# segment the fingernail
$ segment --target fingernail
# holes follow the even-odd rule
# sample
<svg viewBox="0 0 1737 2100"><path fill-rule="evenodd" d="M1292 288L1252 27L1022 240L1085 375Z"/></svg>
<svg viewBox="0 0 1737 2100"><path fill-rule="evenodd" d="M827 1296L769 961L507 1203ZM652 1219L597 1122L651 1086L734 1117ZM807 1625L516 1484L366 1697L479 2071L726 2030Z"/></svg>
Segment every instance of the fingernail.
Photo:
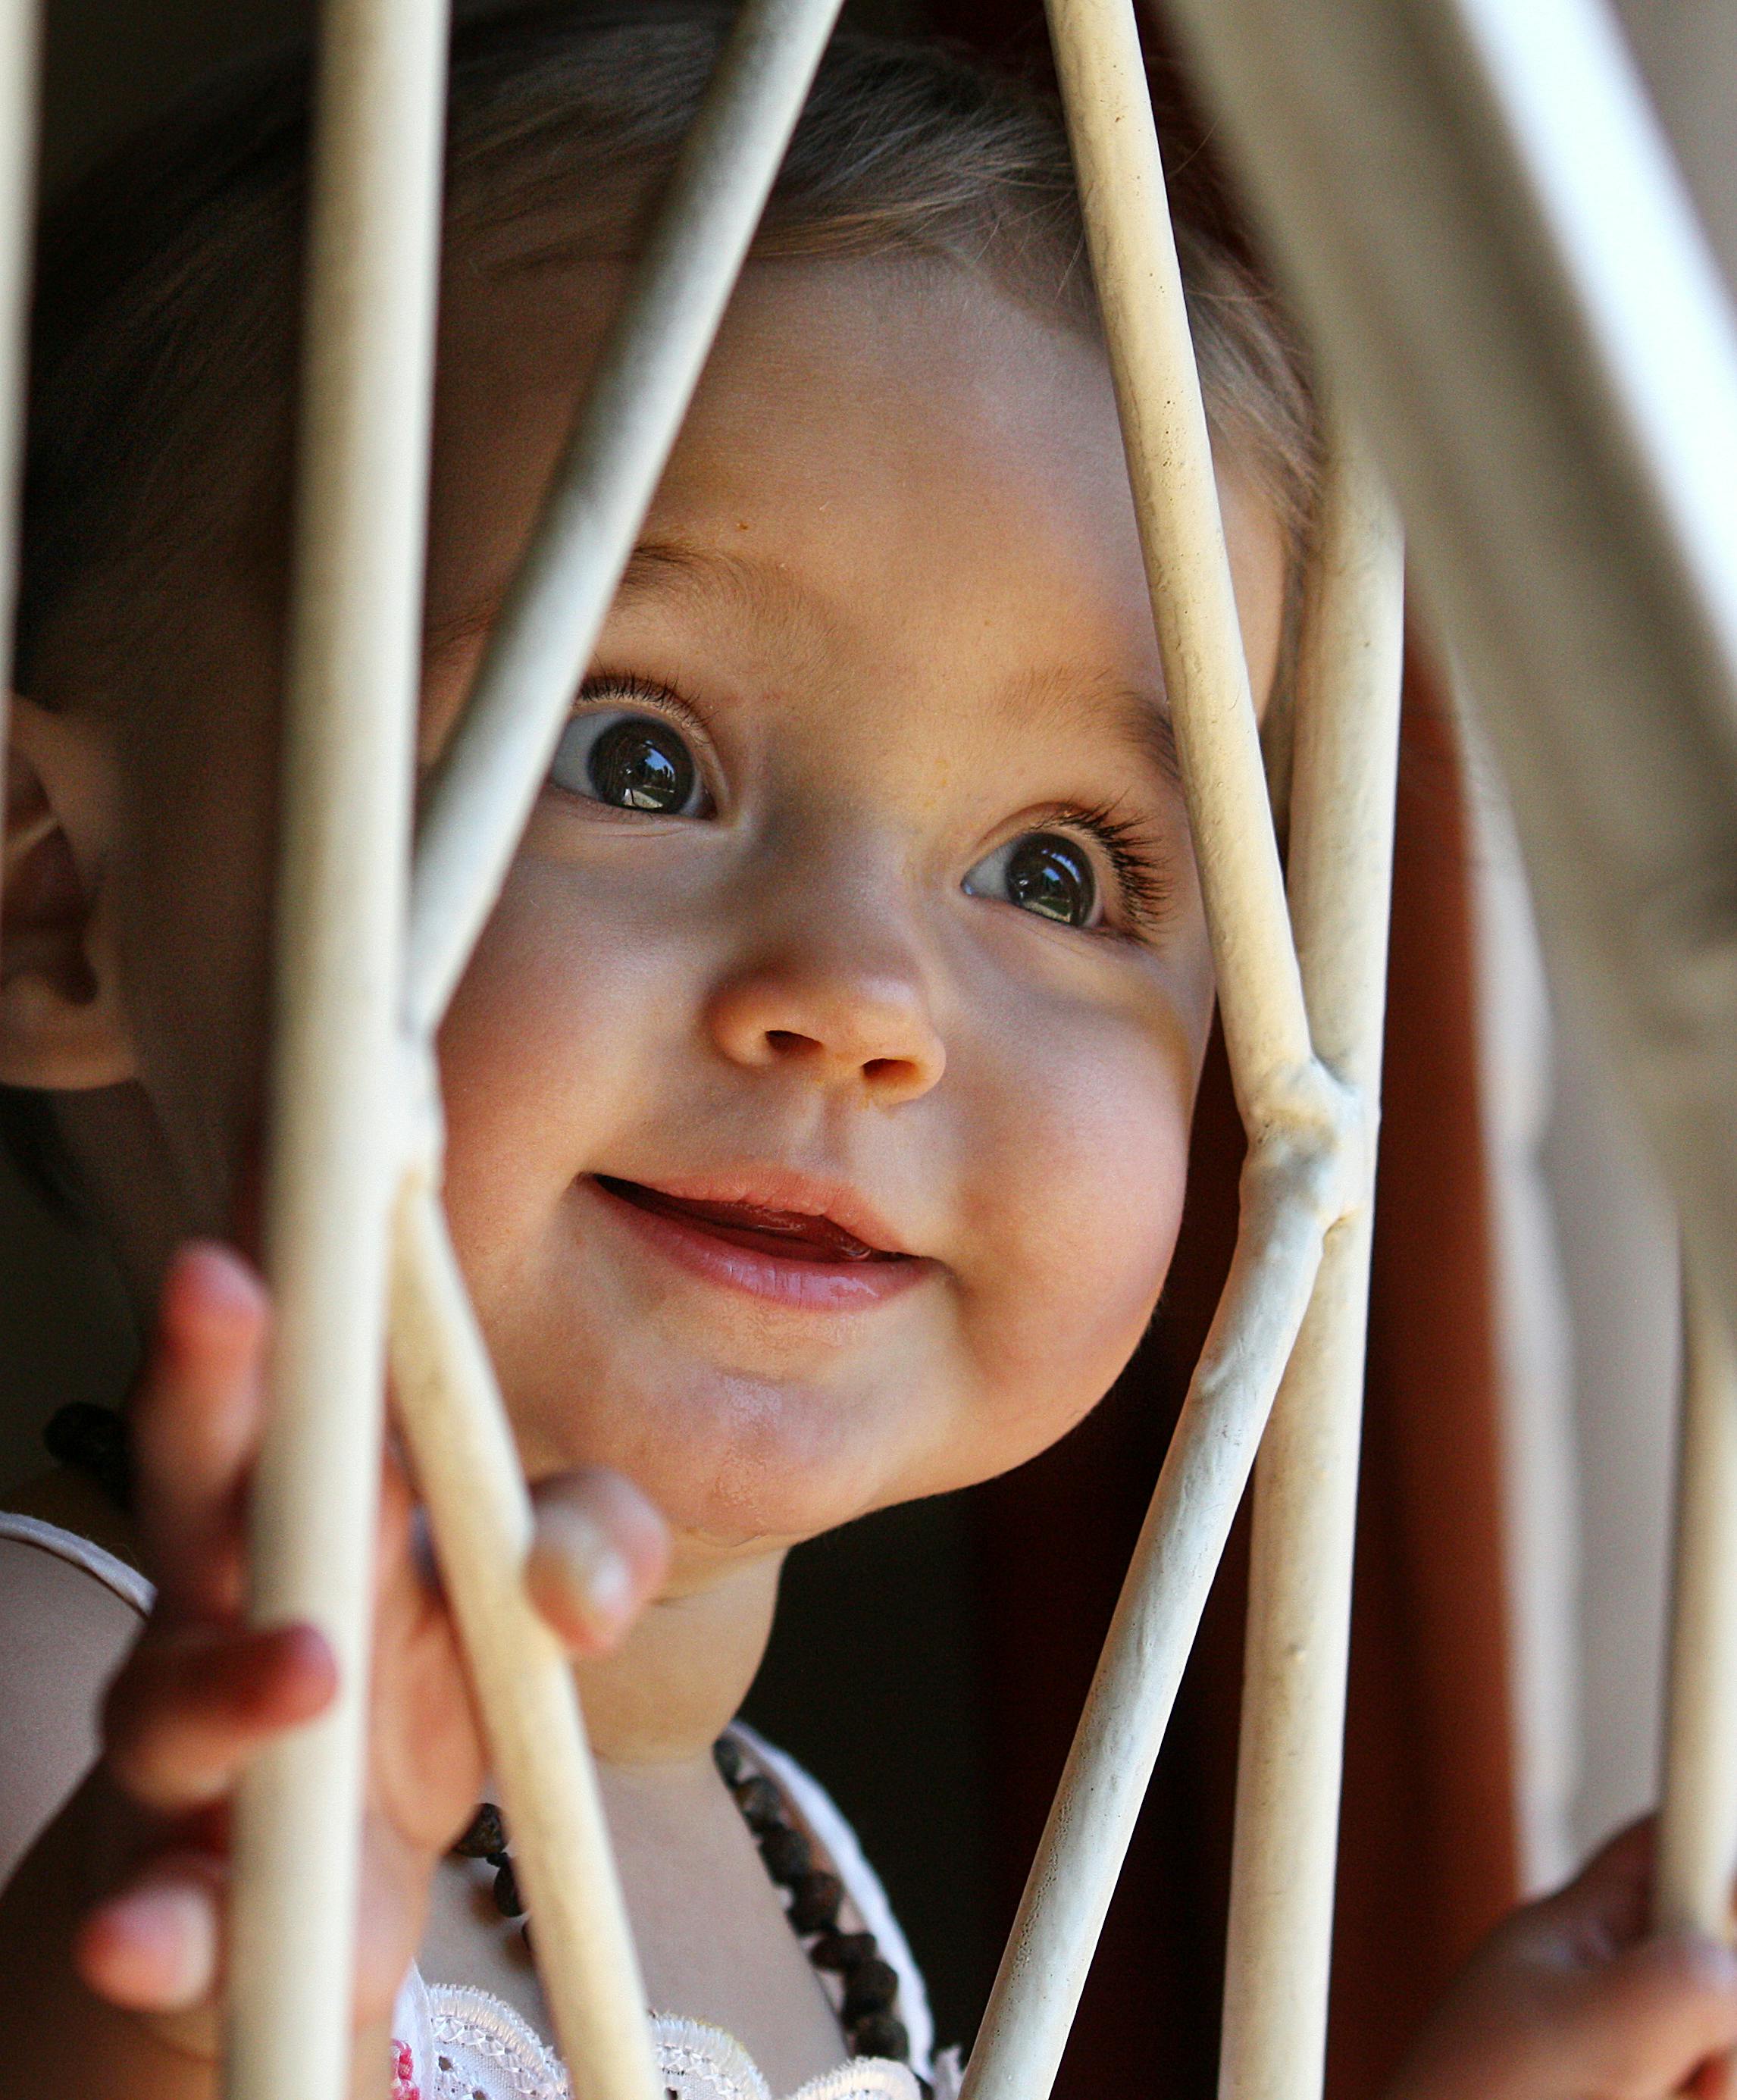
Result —
<svg viewBox="0 0 1737 2100"><path fill-rule="evenodd" d="M228 1311L254 1315L259 1311L262 1300L262 1287L253 1273L233 1250L218 1242L191 1242L188 1253L197 1264L205 1290Z"/></svg>
<svg viewBox="0 0 1737 2100"><path fill-rule="evenodd" d="M614 1626L627 1615L633 1602L633 1576L627 1560L611 1546L602 1542L584 1577L588 1606L593 1616L606 1624Z"/></svg>
<svg viewBox="0 0 1737 2100"><path fill-rule="evenodd" d="M90 1917L83 1936L93 1983L109 2001L134 2010L179 2013L197 2005L210 1994L215 1982L218 1952L216 1910L210 1890L186 1880L159 1880L135 1886L105 1903Z"/></svg>
<svg viewBox="0 0 1737 2100"><path fill-rule="evenodd" d="M607 1633L628 1617L633 1603L634 1582L632 1568L601 1528L576 1511L546 1510L540 1514L529 1572L534 1588L544 1593L562 1617L574 1612L593 1630Z"/></svg>

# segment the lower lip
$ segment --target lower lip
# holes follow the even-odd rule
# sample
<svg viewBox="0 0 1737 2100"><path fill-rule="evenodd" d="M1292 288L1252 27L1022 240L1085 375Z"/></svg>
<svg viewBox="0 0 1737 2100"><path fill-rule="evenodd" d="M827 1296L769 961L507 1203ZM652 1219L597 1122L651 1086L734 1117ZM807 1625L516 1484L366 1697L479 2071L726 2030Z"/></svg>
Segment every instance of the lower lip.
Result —
<svg viewBox="0 0 1737 2100"><path fill-rule="evenodd" d="M867 1311L905 1292L925 1277L933 1264L915 1257L844 1263L806 1260L756 1251L720 1238L697 1224L641 1209L592 1181L589 1185L604 1205L644 1241L688 1272L718 1284L792 1309L831 1313Z"/></svg>

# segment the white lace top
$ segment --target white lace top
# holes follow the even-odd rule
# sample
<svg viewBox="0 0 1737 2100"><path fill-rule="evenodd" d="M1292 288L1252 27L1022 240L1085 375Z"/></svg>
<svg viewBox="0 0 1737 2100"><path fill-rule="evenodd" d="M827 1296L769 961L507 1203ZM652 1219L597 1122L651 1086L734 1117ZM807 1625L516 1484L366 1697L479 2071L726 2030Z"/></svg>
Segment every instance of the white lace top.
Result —
<svg viewBox="0 0 1737 2100"><path fill-rule="evenodd" d="M395 2018L395 2100L571 2100L568 2076L554 2053L516 2011L487 1992L465 1986L430 1983L412 1967L399 1994ZM900 1980L894 2011L910 2036L912 2065L941 2100L956 2100L959 2076L956 2052L932 2054L932 2024L922 1979L883 1890L843 1816L818 1783L791 1760L738 1723L737 1732L756 1760L778 1783L844 1886L846 1897ZM148 1582L102 1547L42 1520L0 1513L0 1633L4 1633L7 1591L27 1593L48 1559L64 1578L86 1577L112 1600L142 1618L150 1609L153 1595ZM721 2029L669 2014L649 2014L655 2050L668 2100L774 2100L765 2079L742 2046ZM921 2100L917 2079L903 2064L860 2058L806 2082L790 2100ZM68 1773L68 1791L80 1774Z"/></svg>

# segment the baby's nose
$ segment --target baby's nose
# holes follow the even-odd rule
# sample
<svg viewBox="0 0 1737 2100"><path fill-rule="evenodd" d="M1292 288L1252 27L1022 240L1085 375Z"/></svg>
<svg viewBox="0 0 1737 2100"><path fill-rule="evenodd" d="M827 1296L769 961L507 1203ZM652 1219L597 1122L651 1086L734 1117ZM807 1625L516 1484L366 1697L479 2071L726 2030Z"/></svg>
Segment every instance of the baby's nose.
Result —
<svg viewBox="0 0 1737 2100"><path fill-rule="evenodd" d="M760 958L718 986L708 1004L705 1022L716 1046L730 1061L750 1070L780 1070L834 1091L858 1090L877 1105L891 1106L925 1094L938 1082L945 1068L946 1052L917 972L884 959L792 951Z"/></svg>

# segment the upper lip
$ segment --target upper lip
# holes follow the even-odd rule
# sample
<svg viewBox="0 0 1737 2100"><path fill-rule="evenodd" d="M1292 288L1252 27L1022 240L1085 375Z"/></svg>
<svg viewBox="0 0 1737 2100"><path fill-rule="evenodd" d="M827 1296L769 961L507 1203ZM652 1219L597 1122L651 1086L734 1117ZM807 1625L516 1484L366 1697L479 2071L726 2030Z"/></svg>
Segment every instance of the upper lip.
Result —
<svg viewBox="0 0 1737 2100"><path fill-rule="evenodd" d="M874 1207L851 1187L787 1168L756 1165L750 1167L694 1176L643 1176L597 1169L602 1177L629 1181L677 1202L741 1205L768 1212L809 1217L841 1229L880 1255L915 1255Z"/></svg>

